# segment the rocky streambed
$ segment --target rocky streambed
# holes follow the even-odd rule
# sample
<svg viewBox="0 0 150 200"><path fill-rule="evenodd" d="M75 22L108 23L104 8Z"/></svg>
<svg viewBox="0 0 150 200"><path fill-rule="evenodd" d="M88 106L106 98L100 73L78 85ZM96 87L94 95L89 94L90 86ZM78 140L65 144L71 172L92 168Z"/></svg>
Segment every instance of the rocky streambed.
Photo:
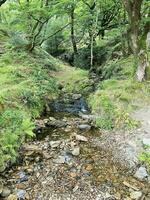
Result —
<svg viewBox="0 0 150 200"><path fill-rule="evenodd" d="M115 161L113 152L111 148L104 148L103 133L99 130L94 128L93 123L94 116L91 115L84 99L80 94L65 94L65 96L61 96L57 101L50 103L49 107L48 114L35 121L36 125L36 138L23 145L20 150L20 155L18 159L18 164L13 166L2 174L1 173L0 194L0 199L7 200L25 200L89 200L144 200L150 200L150 178L148 170L145 166L138 165L130 168L123 165L123 162ZM103 145L97 145L102 140ZM111 147L111 142L109 139L110 145Z"/></svg>

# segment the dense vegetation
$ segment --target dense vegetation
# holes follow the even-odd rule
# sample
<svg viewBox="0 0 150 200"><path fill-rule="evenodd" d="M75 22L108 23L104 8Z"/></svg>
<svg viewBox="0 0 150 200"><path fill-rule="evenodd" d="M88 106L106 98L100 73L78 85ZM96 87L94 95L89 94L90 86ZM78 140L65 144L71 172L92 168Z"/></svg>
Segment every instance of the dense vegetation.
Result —
<svg viewBox="0 0 150 200"><path fill-rule="evenodd" d="M150 44L150 4L149 0L63 0L56 1L44 0L0 0L0 128L0 162L1 170L6 167L3 165L9 160L13 161L20 144L24 142L25 138L33 136L34 123L34 119L40 115L47 100L56 97L58 93L58 86L57 81L61 80L63 84L67 83L65 89L69 92L83 93L84 88L84 84L87 85L88 79L88 73L92 74L94 73L100 78L95 92L89 95L88 101L91 108L92 112L98 114L96 125L102 129L125 128L132 128L138 125L135 121L131 120L129 116L130 112L143 104L149 105L149 97L150 93L149 84L149 61L148 63ZM73 67L77 67L82 69L70 69L65 77L66 68L62 61L59 61L58 58L67 62ZM62 72L64 76L60 75Z"/></svg>

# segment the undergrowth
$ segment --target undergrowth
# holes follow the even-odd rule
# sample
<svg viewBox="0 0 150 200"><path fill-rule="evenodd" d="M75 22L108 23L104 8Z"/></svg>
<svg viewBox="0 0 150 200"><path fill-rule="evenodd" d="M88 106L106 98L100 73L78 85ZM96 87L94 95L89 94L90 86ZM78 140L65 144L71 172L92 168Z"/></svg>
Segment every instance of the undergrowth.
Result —
<svg viewBox="0 0 150 200"><path fill-rule="evenodd" d="M150 82L137 83L132 77L133 73L133 61L131 56L127 58L118 60L119 61L113 61L107 66L104 67L108 69L105 71L105 77L107 80L100 82L95 93L89 96L89 104L91 107L92 112L98 116L96 120L96 125L102 129L131 129L137 127L139 123L131 118L130 114L135 110L142 107L150 104ZM116 73L115 68L119 69ZM110 72L110 68L113 70Z"/></svg>
<svg viewBox="0 0 150 200"><path fill-rule="evenodd" d="M17 155L17 152L21 144L24 142L25 138L34 136L33 131L34 127L33 118L38 117L42 110L45 103L45 99L55 97L57 94L57 88L55 79L51 75L51 70L57 70L57 67L55 59L53 59L40 49L36 49L31 55L26 52L7 50L7 53L3 54L0 58L0 81L1 79L0 88L0 148L0 171L3 171L8 164L14 162Z"/></svg>

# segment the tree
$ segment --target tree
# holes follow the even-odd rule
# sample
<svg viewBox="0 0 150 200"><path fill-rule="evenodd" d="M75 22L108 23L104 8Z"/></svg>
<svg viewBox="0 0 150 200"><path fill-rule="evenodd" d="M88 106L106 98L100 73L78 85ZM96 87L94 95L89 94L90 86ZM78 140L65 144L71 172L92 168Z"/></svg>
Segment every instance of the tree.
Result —
<svg viewBox="0 0 150 200"><path fill-rule="evenodd" d="M3 3L4 4L7 0L0 0L0 5L1 7Z"/></svg>
<svg viewBox="0 0 150 200"><path fill-rule="evenodd" d="M141 82L141 81L145 80L146 76L146 69L148 66L147 56L145 52L144 51L140 49L139 39L140 27L141 15L141 11L143 0L123 0L124 5L128 15L129 24L130 28L130 35L132 46L131 44L134 57L136 74L137 80Z"/></svg>

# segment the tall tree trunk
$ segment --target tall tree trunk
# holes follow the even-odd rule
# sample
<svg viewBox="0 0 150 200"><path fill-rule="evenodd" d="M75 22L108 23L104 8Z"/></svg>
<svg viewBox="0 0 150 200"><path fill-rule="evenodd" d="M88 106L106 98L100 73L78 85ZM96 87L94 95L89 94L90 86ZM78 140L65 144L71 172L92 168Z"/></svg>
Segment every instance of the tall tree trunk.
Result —
<svg viewBox="0 0 150 200"><path fill-rule="evenodd" d="M75 36L74 25L74 10L75 10L74 6L72 6L70 14L71 24L70 22L71 28L71 38L72 44L74 55L77 55L78 53L76 42Z"/></svg>
<svg viewBox="0 0 150 200"><path fill-rule="evenodd" d="M144 71L146 70L145 66L146 66L144 63L142 67L142 64L140 63L140 59L139 58L137 58L141 56L139 42L139 29L141 17L141 8L143 0L123 0L125 8L127 12L129 21L130 29L130 34L132 46L132 51L134 56L134 60L136 72L137 80L140 81L144 80L145 75ZM139 74L140 68L142 73L140 73ZM142 59L143 57L143 51L142 53ZM142 76L140 75L143 74ZM144 58L143 60L145 60Z"/></svg>

